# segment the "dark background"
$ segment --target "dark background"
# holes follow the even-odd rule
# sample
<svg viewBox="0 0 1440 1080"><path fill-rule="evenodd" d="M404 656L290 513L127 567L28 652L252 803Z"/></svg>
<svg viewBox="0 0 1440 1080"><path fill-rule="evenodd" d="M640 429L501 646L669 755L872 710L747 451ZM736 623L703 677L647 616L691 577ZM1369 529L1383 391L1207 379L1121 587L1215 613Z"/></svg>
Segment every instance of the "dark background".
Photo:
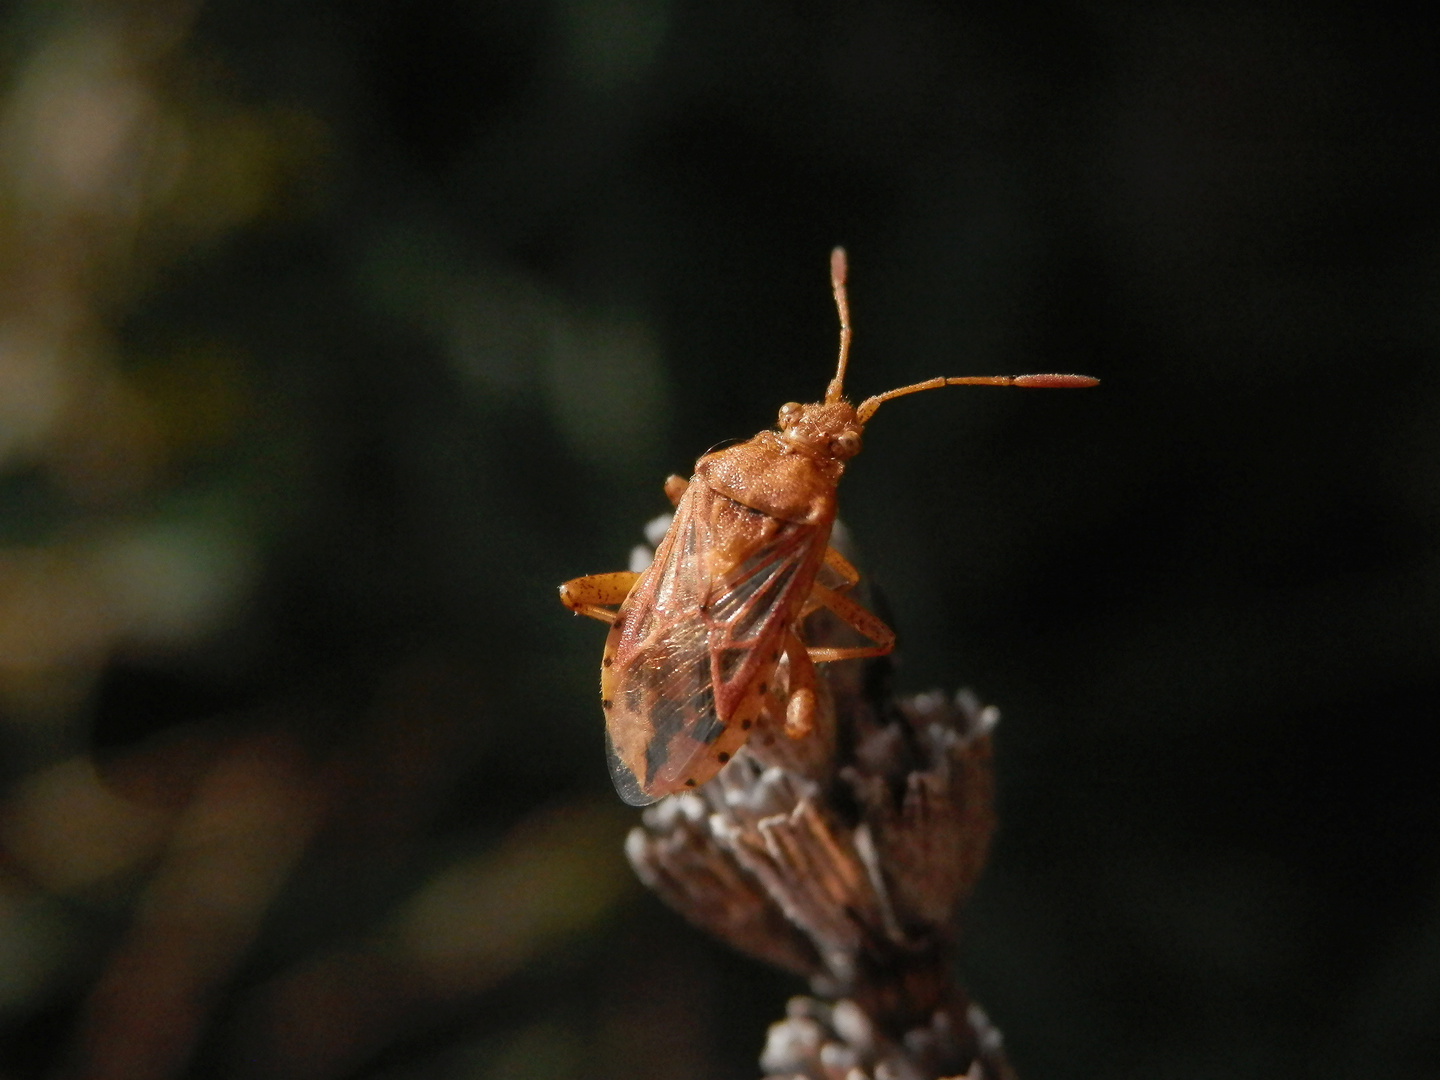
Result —
<svg viewBox="0 0 1440 1080"><path fill-rule="evenodd" d="M594 682L603 632L555 603L561 579L622 567L644 521L665 509L660 482L714 444L770 425L779 404L822 395L837 336L825 268L832 244L850 250L854 396L937 375L1079 370L1104 381L1086 393L950 390L886 405L841 487L842 514L900 632L900 688L970 686L1004 713L997 742L1002 832L964 924L961 977L1001 1027L1022 1077L1433 1077L1440 1068L1440 806L1431 737L1440 687L1440 251L1436 36L1428 18L1370 4L1044 4L998 9L936 3L571 0L103 5L35 2L13 5L0 22L0 403L0 1076L746 1077L793 984L703 940L635 886L618 852L633 815L608 790Z"/></svg>

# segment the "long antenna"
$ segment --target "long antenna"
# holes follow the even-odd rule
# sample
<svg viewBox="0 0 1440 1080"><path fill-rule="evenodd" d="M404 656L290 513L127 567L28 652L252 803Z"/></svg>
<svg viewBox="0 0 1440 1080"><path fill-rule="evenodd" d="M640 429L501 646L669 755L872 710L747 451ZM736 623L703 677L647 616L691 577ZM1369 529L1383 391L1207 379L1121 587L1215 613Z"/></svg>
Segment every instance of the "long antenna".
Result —
<svg viewBox="0 0 1440 1080"><path fill-rule="evenodd" d="M832 251L830 263L832 289L840 321L840 335L839 356L836 375L828 385L824 400L826 404L841 401L851 339L846 289L847 263L845 248L838 246Z"/></svg>
<svg viewBox="0 0 1440 1080"><path fill-rule="evenodd" d="M1007 386L1029 388L1081 388L1096 386L1100 380L1092 377L1070 374L1034 374L1017 376L993 376L939 377L899 388L866 399L856 408L856 418L862 424L868 421L881 404L897 397L952 385ZM838 379L830 385L833 390L838 386ZM842 346L842 364L846 349ZM827 391L827 402L832 400Z"/></svg>
<svg viewBox="0 0 1440 1080"><path fill-rule="evenodd" d="M1091 377L1071 374L1035 374L1016 376L989 376L941 377L902 387L865 399L856 409L857 420L863 425L885 401L909 394L955 385L1011 386L1031 388L1083 388L1097 385L1099 380ZM844 247L838 246L832 250L830 262L832 290L840 322L840 343L836 374L827 387L824 402L829 404L841 401L852 336L846 288L847 259Z"/></svg>

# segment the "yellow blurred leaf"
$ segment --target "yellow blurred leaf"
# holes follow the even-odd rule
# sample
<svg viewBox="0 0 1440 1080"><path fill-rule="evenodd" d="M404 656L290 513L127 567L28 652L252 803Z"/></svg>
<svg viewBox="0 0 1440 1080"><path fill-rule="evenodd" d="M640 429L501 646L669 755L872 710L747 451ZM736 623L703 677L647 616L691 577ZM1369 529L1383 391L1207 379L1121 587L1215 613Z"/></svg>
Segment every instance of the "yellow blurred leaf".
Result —
<svg viewBox="0 0 1440 1080"><path fill-rule="evenodd" d="M454 864L426 886L402 912L397 930L402 949L436 982L478 988L500 979L539 954L602 919L635 882L620 852L630 816L615 808L594 804L547 809L521 824L493 851Z"/></svg>

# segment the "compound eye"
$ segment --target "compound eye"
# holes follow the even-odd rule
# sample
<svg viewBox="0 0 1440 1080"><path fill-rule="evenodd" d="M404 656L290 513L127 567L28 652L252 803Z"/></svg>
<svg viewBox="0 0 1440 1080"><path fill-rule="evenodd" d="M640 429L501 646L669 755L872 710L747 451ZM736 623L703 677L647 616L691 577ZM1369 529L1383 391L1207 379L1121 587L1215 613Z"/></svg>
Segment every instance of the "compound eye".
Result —
<svg viewBox="0 0 1440 1080"><path fill-rule="evenodd" d="M795 402L788 402L781 407L779 415L779 425L782 430L793 426L801 416L802 406Z"/></svg>
<svg viewBox="0 0 1440 1080"><path fill-rule="evenodd" d="M832 442L832 451L839 457L851 457L857 454L861 448L861 438L858 432L847 430L838 435Z"/></svg>

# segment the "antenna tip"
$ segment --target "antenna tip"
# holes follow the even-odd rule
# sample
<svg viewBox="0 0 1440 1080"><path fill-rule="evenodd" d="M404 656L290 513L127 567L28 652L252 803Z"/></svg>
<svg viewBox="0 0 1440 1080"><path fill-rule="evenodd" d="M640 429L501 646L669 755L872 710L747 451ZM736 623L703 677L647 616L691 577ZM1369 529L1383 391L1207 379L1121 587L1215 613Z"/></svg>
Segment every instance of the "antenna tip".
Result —
<svg viewBox="0 0 1440 1080"><path fill-rule="evenodd" d="M847 275L847 261L845 248L838 246L833 249L830 259L830 267L833 286L839 286L845 284Z"/></svg>
<svg viewBox="0 0 1440 1080"><path fill-rule="evenodd" d="M1099 379L1087 376L1072 374L1034 374L1014 377L1013 385L1018 387L1041 388L1083 388L1098 385Z"/></svg>

